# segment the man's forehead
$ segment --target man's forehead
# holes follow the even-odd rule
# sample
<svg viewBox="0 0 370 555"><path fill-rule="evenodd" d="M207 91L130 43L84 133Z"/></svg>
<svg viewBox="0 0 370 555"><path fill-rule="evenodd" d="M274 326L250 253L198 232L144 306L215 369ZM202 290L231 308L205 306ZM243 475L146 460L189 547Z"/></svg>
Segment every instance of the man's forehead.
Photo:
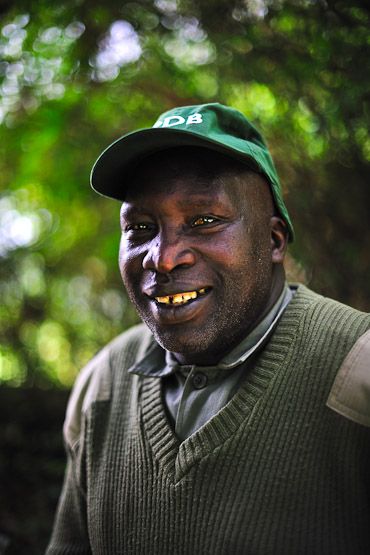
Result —
<svg viewBox="0 0 370 555"><path fill-rule="evenodd" d="M143 179L137 180L129 187L123 204L129 204L132 206L139 206L148 202L155 202L155 198L164 200L174 198L178 204L190 204L193 206L209 206L233 196L233 187L232 183L224 183L221 179L215 178L209 179L185 175L173 176L158 175L159 178L151 174L149 179Z"/></svg>
<svg viewBox="0 0 370 555"><path fill-rule="evenodd" d="M121 218L126 219L144 214L166 212L172 212L173 208L176 207L176 211L180 209L183 214L198 212L215 212L224 211L232 208L233 204L230 198L219 195L209 196L195 195L172 198L170 194L156 197L155 192L153 196L145 196L129 198L121 204ZM152 201L157 197L160 202Z"/></svg>

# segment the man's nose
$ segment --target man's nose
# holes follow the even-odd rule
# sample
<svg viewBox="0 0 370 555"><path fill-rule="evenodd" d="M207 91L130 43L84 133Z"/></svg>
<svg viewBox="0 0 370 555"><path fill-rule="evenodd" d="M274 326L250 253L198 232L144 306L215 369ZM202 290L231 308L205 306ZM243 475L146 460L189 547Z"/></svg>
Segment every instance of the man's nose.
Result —
<svg viewBox="0 0 370 555"><path fill-rule="evenodd" d="M189 245L184 237L179 234L164 232L154 238L148 251L143 260L143 268L161 273L170 273L176 268L192 266L195 262L195 254L193 250Z"/></svg>

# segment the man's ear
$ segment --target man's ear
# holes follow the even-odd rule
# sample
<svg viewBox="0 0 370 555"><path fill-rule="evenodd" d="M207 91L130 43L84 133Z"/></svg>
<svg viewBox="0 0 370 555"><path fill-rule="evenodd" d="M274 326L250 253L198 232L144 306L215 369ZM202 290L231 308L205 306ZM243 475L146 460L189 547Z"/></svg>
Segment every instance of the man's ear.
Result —
<svg viewBox="0 0 370 555"><path fill-rule="evenodd" d="M270 221L271 231L271 240L272 262L276 264L283 263L285 255L287 248L288 238L288 234L287 227L285 223L280 217L276 216L272 216Z"/></svg>

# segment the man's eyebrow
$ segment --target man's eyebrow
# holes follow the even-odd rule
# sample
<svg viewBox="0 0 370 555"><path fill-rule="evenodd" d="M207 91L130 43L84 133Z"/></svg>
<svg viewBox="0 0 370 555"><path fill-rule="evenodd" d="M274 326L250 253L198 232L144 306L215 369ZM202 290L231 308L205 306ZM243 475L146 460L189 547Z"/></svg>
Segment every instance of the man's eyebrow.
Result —
<svg viewBox="0 0 370 555"><path fill-rule="evenodd" d="M220 200L216 195L216 197L211 197L205 194L203 195L200 194L195 197L193 195L191 198L178 200L178 204L183 208L194 209L214 208L221 205Z"/></svg>
<svg viewBox="0 0 370 555"><path fill-rule="evenodd" d="M141 206L133 206L128 204L126 205L122 205L120 212L120 219L125 218L133 216L140 214L140 215L148 213L148 210L140 207Z"/></svg>

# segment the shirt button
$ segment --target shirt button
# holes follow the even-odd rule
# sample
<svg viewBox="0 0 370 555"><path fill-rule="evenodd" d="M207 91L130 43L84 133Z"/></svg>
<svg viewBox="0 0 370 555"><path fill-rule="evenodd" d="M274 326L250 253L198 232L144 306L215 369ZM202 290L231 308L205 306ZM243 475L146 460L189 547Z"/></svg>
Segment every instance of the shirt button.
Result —
<svg viewBox="0 0 370 555"><path fill-rule="evenodd" d="M207 384L208 383L208 379L206 375L205 374L201 372L196 372L192 377L192 383L194 388L196 389L200 389L204 388Z"/></svg>

